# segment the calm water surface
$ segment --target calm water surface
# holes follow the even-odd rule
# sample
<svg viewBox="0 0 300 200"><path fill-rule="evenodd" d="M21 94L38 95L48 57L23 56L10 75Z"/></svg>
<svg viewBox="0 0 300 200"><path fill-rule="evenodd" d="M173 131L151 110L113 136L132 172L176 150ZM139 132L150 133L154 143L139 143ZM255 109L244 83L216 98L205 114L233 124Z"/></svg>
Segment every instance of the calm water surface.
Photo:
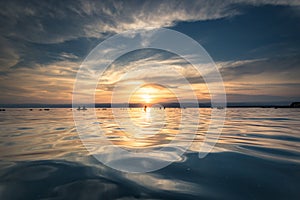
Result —
<svg viewBox="0 0 300 200"><path fill-rule="evenodd" d="M227 110L227 115L224 127L218 142L212 152L202 159L198 158L199 146L202 142L210 122L211 109L199 109L201 115L196 137L188 150L170 165L157 171L141 174L136 174L121 172L105 166L95 159L92 155L110 155L111 149L103 147L97 138L97 133L93 131L87 131L83 139L85 144L92 147L90 152L86 150L77 132L74 124L72 111L68 109L53 109L46 111L23 109L8 109L0 114L0 199L139 199L300 199L300 109L277 109L257 108L245 109L232 108ZM167 146L171 148L167 155L177 154L174 150L190 137L174 137L178 134L181 109L152 110L154 112L145 112L141 109L134 109L130 110L116 109L121 117L121 121L114 121L111 109L103 110L98 108L97 113L98 119L94 122L104 131L105 135L112 143L129 151L140 151ZM126 158L111 157L109 162L126 162ZM187 109L192 119L196 109ZM163 155L157 155L158 160L169 159ZM85 115L89 115L91 111L82 111ZM191 134L186 126L186 135ZM133 125L128 123L129 115Z"/></svg>

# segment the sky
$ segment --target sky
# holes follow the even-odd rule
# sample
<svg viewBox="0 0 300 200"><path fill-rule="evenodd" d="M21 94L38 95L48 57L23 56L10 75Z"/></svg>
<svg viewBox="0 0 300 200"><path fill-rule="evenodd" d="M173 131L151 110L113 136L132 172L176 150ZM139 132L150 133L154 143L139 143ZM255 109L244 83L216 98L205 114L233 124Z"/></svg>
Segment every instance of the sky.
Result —
<svg viewBox="0 0 300 200"><path fill-rule="evenodd" d="M279 0L246 0L174 1L104 1L70 0L62 1L56 0L48 1L30 0L26 1L2 0L0 4L0 104L39 103L71 103L74 83L78 69L91 50L103 41L112 36L126 31L143 29L167 28L185 34L195 40L204 47L216 64L223 78L228 102L285 102L300 101L300 1L296 0L287 1ZM160 75L159 70L165 68L176 69L182 73L195 90L198 101L208 101L210 97L205 84L199 75L192 69L191 65L177 55L171 53L146 49L129 53L114 61L104 74L97 89L96 103L107 103L114 87L121 84L123 93L129 90L128 83L134 79L129 76L124 79L123 74L138 67L146 70L155 67L155 73L150 73L145 76L135 73L134 82L143 81L144 87L133 92L131 97L132 103L138 101L138 96L145 101L174 101L174 94L168 89L154 82L167 84L171 88L175 88L189 99L188 93L185 87L185 83L176 73L171 77ZM125 101L119 92L119 102ZM164 98L156 94L164 94Z"/></svg>

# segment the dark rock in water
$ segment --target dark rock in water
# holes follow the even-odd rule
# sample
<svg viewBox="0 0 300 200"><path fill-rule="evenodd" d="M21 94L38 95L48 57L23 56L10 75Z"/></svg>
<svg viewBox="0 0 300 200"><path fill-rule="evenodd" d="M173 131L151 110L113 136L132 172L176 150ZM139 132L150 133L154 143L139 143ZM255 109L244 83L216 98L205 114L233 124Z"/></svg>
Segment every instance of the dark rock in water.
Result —
<svg viewBox="0 0 300 200"><path fill-rule="evenodd" d="M31 111L33 111L33 109L28 109Z"/></svg>
<svg viewBox="0 0 300 200"><path fill-rule="evenodd" d="M292 108L300 108L300 102L294 102L289 106Z"/></svg>
<svg viewBox="0 0 300 200"><path fill-rule="evenodd" d="M45 111L49 111L51 109L44 109Z"/></svg>
<svg viewBox="0 0 300 200"><path fill-rule="evenodd" d="M0 111L7 111L4 109L0 109Z"/></svg>

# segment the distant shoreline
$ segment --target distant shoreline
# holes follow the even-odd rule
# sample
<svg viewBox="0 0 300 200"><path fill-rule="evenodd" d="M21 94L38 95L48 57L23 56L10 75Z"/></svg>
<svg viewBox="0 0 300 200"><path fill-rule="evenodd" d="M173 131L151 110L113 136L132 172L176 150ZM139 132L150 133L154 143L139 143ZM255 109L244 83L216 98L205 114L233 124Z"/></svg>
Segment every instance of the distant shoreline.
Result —
<svg viewBox="0 0 300 200"><path fill-rule="evenodd" d="M282 103L266 104L268 103L228 103L226 107L227 108L299 108L298 106L294 107L293 106L296 102L288 104L287 102L284 106ZM0 108L72 108L72 104L0 104ZM199 103L198 106L194 104L189 103L185 103L180 106L180 104L178 103L162 103L160 104L162 107L171 108L198 108L196 107L203 108L210 108L212 107L210 103ZM117 108L141 108L145 105L141 104L113 104L113 105L105 103L101 103L103 104L95 104L95 108L112 108L110 107ZM76 107L85 105L87 108L92 107L94 107L94 105L88 104L78 104Z"/></svg>

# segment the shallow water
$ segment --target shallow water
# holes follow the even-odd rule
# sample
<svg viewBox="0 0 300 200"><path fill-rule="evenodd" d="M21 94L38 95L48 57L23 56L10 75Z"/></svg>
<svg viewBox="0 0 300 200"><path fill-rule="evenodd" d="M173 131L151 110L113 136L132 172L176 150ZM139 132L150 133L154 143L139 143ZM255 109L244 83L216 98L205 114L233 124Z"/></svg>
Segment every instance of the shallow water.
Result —
<svg viewBox="0 0 300 200"><path fill-rule="evenodd" d="M300 109L234 108L227 109L226 120L220 137L212 152L202 159L198 157L199 146L203 141L210 122L211 109L186 109L192 122L195 112L200 111L199 125L193 124L182 128L185 132L184 137L176 137L179 130L181 109L154 110L150 112L145 112L141 109L124 110L119 108L114 110L119 117L119 121L114 120L111 109L103 110L97 109L97 119L92 124L99 126L109 140L113 144L129 151L142 152L164 147L168 147L164 153L154 155L155 160L168 160L175 157L176 161L164 168L148 173L128 173L115 170L100 163L93 155L105 155L110 163L124 163L132 161L131 157L123 157L107 156L113 153L111 148L103 148L106 144L101 144L97 132L88 129L80 139L75 127L71 110L59 108L46 111L23 109L8 109L0 114L0 199L268 199L300 199ZM175 155L181 150L179 146L185 142L193 142L186 152L179 156ZM190 141L189 131L194 129L197 125L196 137ZM87 117L92 113L88 111L79 111Z"/></svg>

